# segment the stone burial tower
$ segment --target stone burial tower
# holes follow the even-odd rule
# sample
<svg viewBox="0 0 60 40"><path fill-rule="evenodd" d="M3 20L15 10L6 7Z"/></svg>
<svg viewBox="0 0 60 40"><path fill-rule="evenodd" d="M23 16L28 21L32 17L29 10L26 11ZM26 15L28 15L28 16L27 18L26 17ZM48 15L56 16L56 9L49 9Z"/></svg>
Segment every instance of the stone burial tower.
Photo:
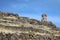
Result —
<svg viewBox="0 0 60 40"><path fill-rule="evenodd" d="M47 15L46 14L42 14L41 17L42 17L41 21L43 22L47 22Z"/></svg>

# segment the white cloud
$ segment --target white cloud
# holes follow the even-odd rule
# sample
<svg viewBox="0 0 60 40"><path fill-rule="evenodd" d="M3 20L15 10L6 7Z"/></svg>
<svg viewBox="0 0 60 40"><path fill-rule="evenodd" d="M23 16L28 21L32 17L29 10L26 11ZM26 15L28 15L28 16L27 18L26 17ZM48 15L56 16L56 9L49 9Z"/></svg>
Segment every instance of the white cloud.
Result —
<svg viewBox="0 0 60 40"><path fill-rule="evenodd" d="M60 17L58 16L51 16L53 17L49 16L48 17L48 21L51 21L55 23L60 23Z"/></svg>

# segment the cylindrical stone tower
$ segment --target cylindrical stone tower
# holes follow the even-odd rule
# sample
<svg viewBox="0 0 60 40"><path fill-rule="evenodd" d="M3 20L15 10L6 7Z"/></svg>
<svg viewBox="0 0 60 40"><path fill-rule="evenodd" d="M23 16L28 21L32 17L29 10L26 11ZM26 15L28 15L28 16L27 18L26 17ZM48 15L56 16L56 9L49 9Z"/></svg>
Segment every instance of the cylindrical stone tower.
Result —
<svg viewBox="0 0 60 40"><path fill-rule="evenodd" d="M42 20L40 21L44 22L47 22L47 15L46 14L42 14Z"/></svg>

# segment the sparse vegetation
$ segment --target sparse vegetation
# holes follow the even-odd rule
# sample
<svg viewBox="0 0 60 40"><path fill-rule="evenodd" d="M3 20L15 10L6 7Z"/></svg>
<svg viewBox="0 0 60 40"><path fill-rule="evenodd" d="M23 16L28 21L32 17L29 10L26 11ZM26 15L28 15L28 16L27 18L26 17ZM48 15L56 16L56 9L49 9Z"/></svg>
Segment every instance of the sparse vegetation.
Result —
<svg viewBox="0 0 60 40"><path fill-rule="evenodd" d="M8 13L0 12L0 40L60 40L60 29L59 28L55 28L57 27L51 22L45 22L46 21L48 20L44 20L44 22L43 21L39 21L34 19L31 19L27 17L19 17L19 15L18 14ZM5 33L4 34L4 32L5 32Z"/></svg>

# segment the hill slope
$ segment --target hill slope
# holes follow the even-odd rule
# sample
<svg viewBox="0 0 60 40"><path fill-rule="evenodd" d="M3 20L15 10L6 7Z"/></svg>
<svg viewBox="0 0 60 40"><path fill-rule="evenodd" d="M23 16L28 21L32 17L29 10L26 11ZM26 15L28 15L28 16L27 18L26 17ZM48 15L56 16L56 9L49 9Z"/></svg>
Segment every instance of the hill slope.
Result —
<svg viewBox="0 0 60 40"><path fill-rule="evenodd" d="M27 17L19 17L19 15L17 14L10 13L0 12L0 40L60 40L60 29L59 28L55 28L57 27L51 22L43 22L33 19L31 19Z"/></svg>

